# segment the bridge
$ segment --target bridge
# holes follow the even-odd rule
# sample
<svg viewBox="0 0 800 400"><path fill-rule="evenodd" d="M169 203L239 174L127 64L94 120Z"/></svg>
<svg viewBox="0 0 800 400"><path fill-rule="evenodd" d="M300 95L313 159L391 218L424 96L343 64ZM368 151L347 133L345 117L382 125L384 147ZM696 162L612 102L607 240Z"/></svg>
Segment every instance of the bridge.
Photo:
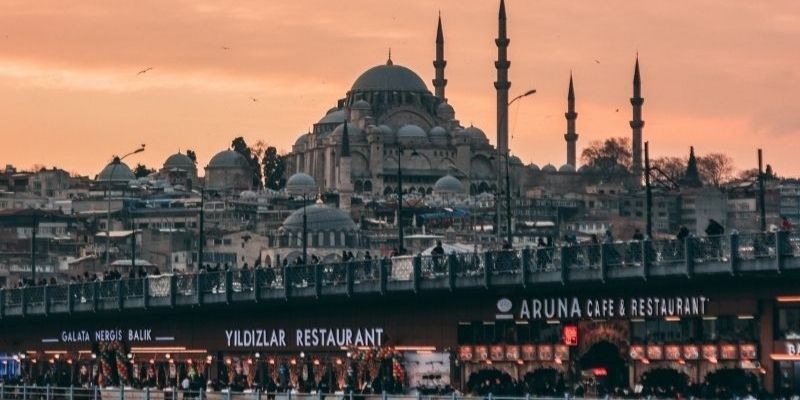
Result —
<svg viewBox="0 0 800 400"><path fill-rule="evenodd" d="M25 317L163 308L287 301L363 295L407 294L475 289L531 289L579 284L602 285L619 281L655 281L682 278L726 276L736 279L798 273L800 267L800 232L779 231L760 233L738 233L714 237L689 237L683 240L650 240L595 244L566 245L551 247L426 256L418 255L328 264L276 267L183 274L169 274L137 278L0 289L0 319Z"/></svg>

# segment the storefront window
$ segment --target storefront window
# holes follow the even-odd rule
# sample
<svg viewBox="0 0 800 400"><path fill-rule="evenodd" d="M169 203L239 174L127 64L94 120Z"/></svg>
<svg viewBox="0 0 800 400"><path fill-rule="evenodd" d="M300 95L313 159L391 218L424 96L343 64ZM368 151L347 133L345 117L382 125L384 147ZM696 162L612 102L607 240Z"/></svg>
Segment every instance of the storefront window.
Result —
<svg viewBox="0 0 800 400"><path fill-rule="evenodd" d="M791 308L782 308L777 310L776 326L775 333L775 339L800 339L800 307L795 307Z"/></svg>
<svg viewBox="0 0 800 400"><path fill-rule="evenodd" d="M781 396L788 398L797 393L800 392L800 362L778 362L777 365L775 377L775 394Z"/></svg>
<svg viewBox="0 0 800 400"><path fill-rule="evenodd" d="M733 342L758 341L758 331L755 319L744 319L733 316L721 316L715 319L707 319L703 321L703 339L706 341L729 341Z"/></svg>
<svg viewBox="0 0 800 400"><path fill-rule="evenodd" d="M534 328L535 332L533 334L535 341L541 343L555 343L560 342L561 338L561 324L550 324L543 322L539 322Z"/></svg>
<svg viewBox="0 0 800 400"><path fill-rule="evenodd" d="M667 342L678 343L689 343L697 341L698 337L698 327L699 323L697 320L685 318L677 321L669 321L662 319L653 319L645 321L634 321L631 323L632 335L634 341L640 343L663 343Z"/></svg>

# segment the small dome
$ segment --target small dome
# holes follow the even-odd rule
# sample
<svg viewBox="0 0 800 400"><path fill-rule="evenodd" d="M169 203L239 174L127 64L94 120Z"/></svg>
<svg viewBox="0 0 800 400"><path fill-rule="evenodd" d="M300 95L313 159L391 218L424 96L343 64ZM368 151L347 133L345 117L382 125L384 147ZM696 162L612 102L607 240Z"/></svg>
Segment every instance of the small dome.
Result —
<svg viewBox="0 0 800 400"><path fill-rule="evenodd" d="M570 173L575 172L575 168L571 165L569 164L565 164L561 166L558 171L564 173Z"/></svg>
<svg viewBox="0 0 800 400"><path fill-rule="evenodd" d="M115 159L101 171L96 178L97 181L109 182L127 182L136 179L134 174L127 164L121 162L119 158L113 158Z"/></svg>
<svg viewBox="0 0 800 400"><path fill-rule="evenodd" d="M307 174L300 172L298 172L289 177L285 186L287 193L294 195L313 194L317 189L314 178Z"/></svg>
<svg viewBox="0 0 800 400"><path fill-rule="evenodd" d="M338 109L333 111L329 111L324 117L319 120L317 124L341 124L346 118L346 112L342 109Z"/></svg>
<svg viewBox="0 0 800 400"><path fill-rule="evenodd" d="M379 65L369 69L356 79L351 89L355 92L388 91L429 92L423 80L413 71L405 67L394 64L388 63L384 65Z"/></svg>
<svg viewBox="0 0 800 400"><path fill-rule="evenodd" d="M532 163L528 165L528 167L529 169L536 172L540 171L540 170L539 166L534 163Z"/></svg>
<svg viewBox="0 0 800 400"><path fill-rule="evenodd" d="M427 136L424 130L420 127L416 125L412 124L408 124L403 126L398 130L397 134L398 138L415 138L426 139Z"/></svg>
<svg viewBox="0 0 800 400"><path fill-rule="evenodd" d="M510 158L510 164L517 166L519 166L523 165L522 160L517 156L513 156L513 154Z"/></svg>
<svg viewBox="0 0 800 400"><path fill-rule="evenodd" d="M456 178L451 175L446 175L435 182L433 189L434 193L440 194L451 193L463 193L463 186L461 182Z"/></svg>
<svg viewBox="0 0 800 400"><path fill-rule="evenodd" d="M240 168L249 169L249 163L242 154L232 150L225 150L216 154L210 161L207 168Z"/></svg>
<svg viewBox="0 0 800 400"><path fill-rule="evenodd" d="M296 146L305 145L307 142L308 144L308 134L301 134L297 139L294 145Z"/></svg>
<svg viewBox="0 0 800 400"><path fill-rule="evenodd" d="M163 165L164 169L170 170L175 168L185 170L197 169L193 160L186 155L179 152L168 157L165 161Z"/></svg>
<svg viewBox="0 0 800 400"><path fill-rule="evenodd" d="M348 122L348 137L350 142L363 141L365 138L362 130L354 123ZM342 123L337 126L332 132L330 136L331 140L335 141L336 143L340 143L340 138L342 137L344 128L344 124Z"/></svg>
<svg viewBox="0 0 800 400"><path fill-rule="evenodd" d="M462 130L460 134L467 137L472 141L477 142L488 142L488 139L485 134L482 130L476 127L471 125L471 126L466 128Z"/></svg>
<svg viewBox="0 0 800 400"><path fill-rule="evenodd" d="M339 209L322 204L316 204L305 207L305 212L307 220L307 231L310 233L322 231L354 231L357 229L355 224L349 214ZM291 213L284 221L281 228L286 231L297 232L302 232L304 209L301 208Z"/></svg>
<svg viewBox="0 0 800 400"><path fill-rule="evenodd" d="M592 171L591 167L588 165L582 165L578 170L579 173L591 173Z"/></svg>
<svg viewBox="0 0 800 400"><path fill-rule="evenodd" d="M440 118L452 119L456 113L453 108L450 104L446 102L442 102L437 106L436 113Z"/></svg>
<svg viewBox="0 0 800 400"><path fill-rule="evenodd" d="M371 105L366 101L362 99L360 99L353 103L352 107L351 105L351 110L371 110Z"/></svg>
<svg viewBox="0 0 800 400"><path fill-rule="evenodd" d="M435 126L437 127L433 127L429 132L430 137L445 137L447 136L447 132L444 127L439 126Z"/></svg>
<svg viewBox="0 0 800 400"><path fill-rule="evenodd" d="M557 170L555 166L549 163L542 167L541 171L544 172L553 173L557 172Z"/></svg>
<svg viewBox="0 0 800 400"><path fill-rule="evenodd" d="M255 198L258 196L257 195L254 191L246 190L247 191L243 191L240 193L240 197L244 199L250 199Z"/></svg>

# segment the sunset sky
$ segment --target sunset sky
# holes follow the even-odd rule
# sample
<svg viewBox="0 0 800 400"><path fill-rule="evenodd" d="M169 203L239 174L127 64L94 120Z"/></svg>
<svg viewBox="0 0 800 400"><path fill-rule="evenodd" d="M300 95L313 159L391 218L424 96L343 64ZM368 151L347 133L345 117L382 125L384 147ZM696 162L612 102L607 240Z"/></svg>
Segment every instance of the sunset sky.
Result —
<svg viewBox="0 0 800 400"><path fill-rule="evenodd" d="M494 71L497 0L466 1L462 0L345 1L317 0L232 2L178 1L89 1L81 2L4 0L0 7L0 164L28 168L37 163L94 176L113 155L127 152L146 142L147 151L129 159L157 168L176 150L195 149L201 168L236 136L244 136L250 144L260 140L285 151L346 93L356 78L369 67L384 63L390 46L394 62L415 70L432 89L436 13L441 9L445 35L447 96L462 124L480 126L494 142L495 110ZM538 94L515 103L510 110L511 147L525 162L563 164L566 96L570 69L574 74L578 116L579 150L593 140L629 134L631 82L635 55L639 51L643 84L645 139L650 141L653 155L686 155L691 144L699 154L722 151L732 156L738 169L754 168L758 146L779 175L800 176L800 2L793 0L604 1L562 1L508 0L512 96L534 88Z"/></svg>

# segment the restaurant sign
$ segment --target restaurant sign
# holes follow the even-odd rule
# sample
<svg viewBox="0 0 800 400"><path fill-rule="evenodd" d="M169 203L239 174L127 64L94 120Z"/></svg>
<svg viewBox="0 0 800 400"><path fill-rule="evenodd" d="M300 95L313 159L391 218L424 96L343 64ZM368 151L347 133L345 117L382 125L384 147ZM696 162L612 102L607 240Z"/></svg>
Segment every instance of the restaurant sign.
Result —
<svg viewBox="0 0 800 400"><path fill-rule="evenodd" d="M299 328L290 333L285 329L257 329L240 329L224 330L227 347L244 348L280 348L291 347L326 348L357 347L379 347L383 345L384 339L384 328Z"/></svg>
<svg viewBox="0 0 800 400"><path fill-rule="evenodd" d="M526 320L599 319L626 318L696 317L705 315L709 299L704 296L669 296L663 297L645 296L641 297L615 298L611 297L591 298L566 297L550 298L537 298L521 301L515 308L511 300L504 298L497 302L499 312L517 319Z"/></svg>

